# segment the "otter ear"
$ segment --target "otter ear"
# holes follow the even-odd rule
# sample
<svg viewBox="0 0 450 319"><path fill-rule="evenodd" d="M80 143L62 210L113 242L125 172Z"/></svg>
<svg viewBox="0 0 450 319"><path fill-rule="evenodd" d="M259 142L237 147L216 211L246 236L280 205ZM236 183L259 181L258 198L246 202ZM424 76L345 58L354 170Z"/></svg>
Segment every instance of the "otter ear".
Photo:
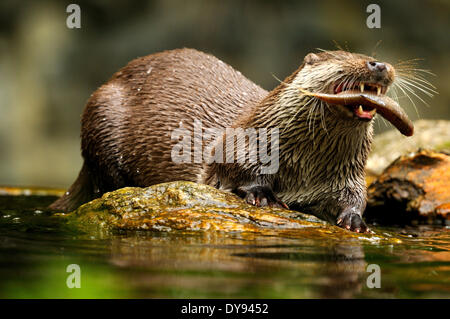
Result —
<svg viewBox="0 0 450 319"><path fill-rule="evenodd" d="M314 64L314 63L319 61L320 59L318 55L313 53L310 53L305 56L304 61L307 64Z"/></svg>

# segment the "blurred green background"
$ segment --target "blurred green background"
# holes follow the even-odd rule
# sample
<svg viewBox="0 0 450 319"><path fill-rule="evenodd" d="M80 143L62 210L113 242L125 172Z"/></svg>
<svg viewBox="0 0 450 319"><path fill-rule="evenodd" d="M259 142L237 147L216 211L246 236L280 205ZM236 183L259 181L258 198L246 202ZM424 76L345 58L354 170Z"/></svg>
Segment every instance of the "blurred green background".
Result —
<svg viewBox="0 0 450 319"><path fill-rule="evenodd" d="M269 90L278 84L272 74L281 79L293 72L300 64L304 56L317 48L335 49L334 41L352 51L368 54L376 52L379 59L394 63L402 60L421 58L420 66L433 72L437 76L428 78L437 88L439 95L427 100L431 107L419 104L420 118L450 119L450 43L449 32L450 0L418 1L228 1L197 0L101 1L72 1L81 6L81 29L67 29L66 24L66 8L70 1L51 0L45 1L19 1L1 0L0 7L0 185L37 185L66 188L73 182L81 166L79 130L82 110L91 93L131 59L167 49L190 47L212 53L237 69L256 83ZM367 29L366 24L366 8L371 2L381 5L381 29ZM407 98L401 103L413 120L418 118ZM378 131L385 129L383 125L376 125Z"/></svg>

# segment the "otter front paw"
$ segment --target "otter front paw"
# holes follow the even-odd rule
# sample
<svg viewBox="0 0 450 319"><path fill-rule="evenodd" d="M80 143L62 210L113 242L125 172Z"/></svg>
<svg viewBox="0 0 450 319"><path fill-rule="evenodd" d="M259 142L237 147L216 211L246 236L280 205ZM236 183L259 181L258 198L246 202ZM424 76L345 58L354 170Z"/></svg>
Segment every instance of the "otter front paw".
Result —
<svg viewBox="0 0 450 319"><path fill-rule="evenodd" d="M361 215L353 209L346 209L338 216L337 221L337 225L348 230L354 231L355 232L362 233L371 232L367 225L365 223L362 219Z"/></svg>
<svg viewBox="0 0 450 319"><path fill-rule="evenodd" d="M245 201L249 204L260 207L267 206L271 207L275 207L289 209L287 205L277 198L273 192L270 187L264 186L255 186L247 189L239 188L236 192L239 196L243 197Z"/></svg>

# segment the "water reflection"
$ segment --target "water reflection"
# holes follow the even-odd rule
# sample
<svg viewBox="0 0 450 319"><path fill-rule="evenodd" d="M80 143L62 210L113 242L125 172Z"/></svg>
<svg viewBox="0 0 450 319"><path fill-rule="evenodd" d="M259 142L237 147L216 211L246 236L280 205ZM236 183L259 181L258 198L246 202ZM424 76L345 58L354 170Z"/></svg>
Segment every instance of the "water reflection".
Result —
<svg viewBox="0 0 450 319"><path fill-rule="evenodd" d="M291 298L307 297L332 298L349 298L360 292L367 276L363 247L358 243L323 246L308 240L304 240L257 236L251 234L229 235L211 233L194 235L190 234L179 235L163 234L150 236L115 238L111 243L111 263L124 269L147 269L142 275L133 282L143 289L171 290L179 285L193 293L201 293L222 295L230 293L229 285L233 281L234 292L249 292L251 298L258 288L267 290L260 295L278 297L277 285L288 289Z"/></svg>
<svg viewBox="0 0 450 319"><path fill-rule="evenodd" d="M303 298L400 297L450 297L450 230L445 228L416 227L403 229L375 229L381 234L398 237L403 242L397 243L371 241L331 234L328 240L317 238L311 233L280 232L267 235L246 233L190 232L159 233L151 232L118 233L113 235L97 234L80 234L64 227L44 211L37 212L27 203L27 209L9 206L0 200L0 297L34 298L39 297L85 298L200 297ZM66 276L65 267L71 263L79 264L83 273L82 288L78 290L68 289L65 285ZM365 283L369 274L366 270L369 264L378 264L381 268L381 289L369 289Z"/></svg>

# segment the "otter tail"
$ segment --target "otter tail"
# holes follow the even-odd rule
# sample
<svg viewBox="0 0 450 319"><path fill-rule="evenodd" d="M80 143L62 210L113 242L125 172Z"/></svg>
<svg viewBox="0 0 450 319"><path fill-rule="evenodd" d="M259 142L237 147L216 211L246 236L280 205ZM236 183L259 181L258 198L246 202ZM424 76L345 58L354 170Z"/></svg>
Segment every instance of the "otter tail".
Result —
<svg viewBox="0 0 450 319"><path fill-rule="evenodd" d="M94 183L93 179L85 162L76 180L64 195L50 205L49 209L53 210L57 210L67 212L73 211L81 205L95 198L94 194Z"/></svg>

